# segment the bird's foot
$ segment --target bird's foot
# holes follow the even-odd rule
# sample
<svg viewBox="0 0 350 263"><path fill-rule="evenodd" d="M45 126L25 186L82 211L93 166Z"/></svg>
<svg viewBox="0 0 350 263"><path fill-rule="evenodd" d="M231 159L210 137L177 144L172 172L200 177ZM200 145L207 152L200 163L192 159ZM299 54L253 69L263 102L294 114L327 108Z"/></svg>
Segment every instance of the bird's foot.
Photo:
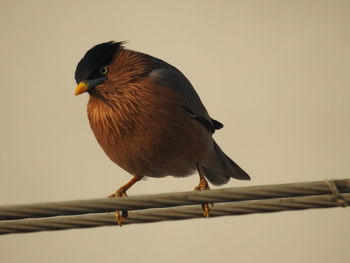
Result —
<svg viewBox="0 0 350 263"><path fill-rule="evenodd" d="M199 185L194 188L195 191L210 190L209 185L205 178L204 177L200 177L200 180ZM203 213L204 217L210 217L210 213L209 204L207 203L203 203L202 206ZM213 206L213 203L211 203L211 206Z"/></svg>
<svg viewBox="0 0 350 263"><path fill-rule="evenodd" d="M115 219L117 223L120 227L122 226L125 221L126 223L126 221L128 217L128 211L126 210L121 210L123 211L116 210L115 213ZM113 194L107 197L112 198L127 197L127 193L126 193L125 189L122 188L124 187L121 187Z"/></svg>
<svg viewBox="0 0 350 263"><path fill-rule="evenodd" d="M127 197L126 191L137 182L142 179L142 176L134 176L130 181L121 187L113 194L109 196L111 198ZM121 210L123 211L116 210L115 215L116 222L117 222L119 226L123 226L121 225L127 220L128 216L128 211L126 210Z"/></svg>

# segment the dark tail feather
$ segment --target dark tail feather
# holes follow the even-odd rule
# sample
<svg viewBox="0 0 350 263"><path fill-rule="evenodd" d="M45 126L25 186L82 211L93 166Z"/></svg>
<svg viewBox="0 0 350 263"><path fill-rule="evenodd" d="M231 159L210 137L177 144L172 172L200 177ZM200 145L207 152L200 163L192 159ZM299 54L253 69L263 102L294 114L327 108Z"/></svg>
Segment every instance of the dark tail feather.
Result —
<svg viewBox="0 0 350 263"><path fill-rule="evenodd" d="M209 153L207 159L201 164L201 168L202 168L205 176L212 184L217 185L221 185L227 183L231 177L240 180L250 180L250 176L232 160L222 151L215 141L213 141L213 148Z"/></svg>

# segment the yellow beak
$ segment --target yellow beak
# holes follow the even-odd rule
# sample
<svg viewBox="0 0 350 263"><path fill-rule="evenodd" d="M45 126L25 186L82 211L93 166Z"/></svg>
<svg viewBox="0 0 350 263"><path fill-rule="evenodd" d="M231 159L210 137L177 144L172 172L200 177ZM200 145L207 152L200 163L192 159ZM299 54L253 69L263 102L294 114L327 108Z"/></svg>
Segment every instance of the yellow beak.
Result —
<svg viewBox="0 0 350 263"><path fill-rule="evenodd" d="M76 96L81 94L87 91L88 89L87 83L85 82L80 82L76 88L74 93Z"/></svg>

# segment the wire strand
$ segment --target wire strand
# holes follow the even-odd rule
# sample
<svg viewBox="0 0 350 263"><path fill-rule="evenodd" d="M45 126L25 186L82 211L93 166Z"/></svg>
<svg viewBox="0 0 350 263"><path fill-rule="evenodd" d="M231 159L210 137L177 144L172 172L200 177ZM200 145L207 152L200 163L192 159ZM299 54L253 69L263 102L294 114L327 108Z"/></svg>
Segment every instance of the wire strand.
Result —
<svg viewBox="0 0 350 263"><path fill-rule="evenodd" d="M218 189L207 191L192 191L188 192L146 195L133 196L125 198L105 198L89 200L44 203L24 205L4 206L0 207L0 220L6 220L32 218L95 213L111 212L117 210L137 210L153 208L158 208L178 206L183 206L206 203L216 203L255 200L276 198L280 198L334 194L334 189L330 188L329 180L323 181L270 185ZM340 193L350 193L350 179L345 179L341 180L336 180L332 181Z"/></svg>
<svg viewBox="0 0 350 263"><path fill-rule="evenodd" d="M117 210L143 210L141 211L132 211L125 224L156 222L168 220L178 220L203 217L201 206L193 204L215 203L215 207L211 209L210 217L256 213L273 212L292 210L346 206L350 200L350 178L341 180L329 180L313 182L231 188L197 192L198 191L150 195L142 195L124 198L109 198L23 205L9 206L0 206L0 234L4 234L53 230L94 227L110 225L116 225L114 213L105 213Z"/></svg>
<svg viewBox="0 0 350 263"><path fill-rule="evenodd" d="M343 205L335 200L333 195L319 195L317 196L312 196L270 199L262 200L242 201L229 203L217 204L211 210L210 217L218 217L232 215L238 215L258 213L266 213L293 210L298 210L318 208L343 207ZM0 221L0 234L22 233L27 232L48 231L69 229L78 228L86 228L117 225L113 213L101 213L99 214L93 214L73 216L52 217L41 219L28 219L5 221ZM166 208L156 209L149 209L138 211L132 211L124 225L165 221L181 220L196 218L203 218L203 212L200 206L189 206L185 207ZM342 194L344 200L350 202L350 193Z"/></svg>

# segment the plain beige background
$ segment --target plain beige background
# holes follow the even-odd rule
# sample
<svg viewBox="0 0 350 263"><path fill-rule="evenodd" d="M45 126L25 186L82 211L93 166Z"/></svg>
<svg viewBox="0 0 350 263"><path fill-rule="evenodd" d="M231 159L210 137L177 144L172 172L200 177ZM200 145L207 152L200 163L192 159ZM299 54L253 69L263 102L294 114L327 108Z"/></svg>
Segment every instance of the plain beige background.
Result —
<svg viewBox="0 0 350 263"><path fill-rule="evenodd" d="M73 76L77 62L91 46L109 40L129 40L128 48L138 50L166 60L181 69L194 85L211 115L224 123L226 127L215 134L216 139L228 154L250 173L253 180L249 182L230 181L227 187L295 182L349 177L350 165L350 1L93 1L2 1L0 11L0 70L1 74L0 133L0 205L105 197L130 178L128 174L109 161L96 142L89 127L86 115L87 94L77 97L73 96L75 84ZM127 226L0 236L0 261L5 262L210 262L349 262L350 209L335 208L331 209L191 220ZM151 179L139 183L130 191L129 195L191 190L197 182L197 175L184 179Z"/></svg>

